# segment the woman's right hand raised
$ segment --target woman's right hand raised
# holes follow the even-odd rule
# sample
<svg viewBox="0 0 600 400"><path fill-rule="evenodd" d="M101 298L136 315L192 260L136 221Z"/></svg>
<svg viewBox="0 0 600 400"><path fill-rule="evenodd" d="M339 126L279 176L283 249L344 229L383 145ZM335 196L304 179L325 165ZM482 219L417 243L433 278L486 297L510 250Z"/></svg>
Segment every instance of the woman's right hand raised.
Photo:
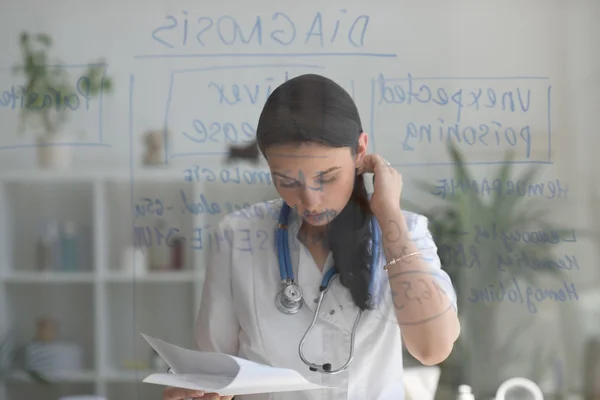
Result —
<svg viewBox="0 0 600 400"><path fill-rule="evenodd" d="M163 393L163 400L182 400L191 399L214 400L231 400L234 396L220 396L216 393L211 393L213 392L206 393L203 391L187 389L172 387L167 387Z"/></svg>

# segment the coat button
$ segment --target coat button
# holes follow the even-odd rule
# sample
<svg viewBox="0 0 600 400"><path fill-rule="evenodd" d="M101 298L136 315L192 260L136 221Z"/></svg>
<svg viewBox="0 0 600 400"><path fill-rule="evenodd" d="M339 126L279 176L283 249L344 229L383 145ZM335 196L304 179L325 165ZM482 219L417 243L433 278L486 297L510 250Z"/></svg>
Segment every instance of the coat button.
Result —
<svg viewBox="0 0 600 400"><path fill-rule="evenodd" d="M334 308L333 310L332 308L329 313L331 315L333 315L335 312Z"/></svg>

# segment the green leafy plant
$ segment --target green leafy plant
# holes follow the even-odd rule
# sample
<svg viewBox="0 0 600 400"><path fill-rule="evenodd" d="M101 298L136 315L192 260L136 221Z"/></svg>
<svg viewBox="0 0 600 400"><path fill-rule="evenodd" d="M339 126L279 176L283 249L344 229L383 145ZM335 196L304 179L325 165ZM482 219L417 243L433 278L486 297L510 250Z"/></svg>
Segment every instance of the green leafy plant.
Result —
<svg viewBox="0 0 600 400"><path fill-rule="evenodd" d="M453 165L453 186L458 188L451 194L447 194L441 204L428 210L413 203L402 201L411 210L427 216L443 268L451 278L457 293L460 314L465 312L469 323L461 329L469 338L468 344L459 340L450 358L441 366L450 368L458 380L464 382L461 371L455 370L464 368L476 346L473 341L484 341L494 317L494 308L499 303L489 299L489 293L481 295L491 284L498 290L498 282L508 285L512 279L524 280L527 284L537 285L541 275L552 277L562 284L563 272L558 262L553 260L553 248L561 238L573 236L573 229L565 229L552 222L552 211L539 203L540 199L527 197L522 190L534 182L539 172L539 166L535 165L527 169L519 177L513 177L512 153L508 153L495 178L488 180L489 186L482 194L482 189L468 169L463 156L451 142L449 151ZM501 345L486 349L488 360L496 365L504 354ZM421 180L416 183L418 188L438 198L439 187ZM520 187L510 191L505 186L508 181L519 182ZM468 303L477 297L482 296L474 307L468 307ZM488 343L478 348L490 347Z"/></svg>
<svg viewBox="0 0 600 400"><path fill-rule="evenodd" d="M50 385L52 382L41 374L36 368L30 368L26 366L22 366L26 345L17 345L14 334L9 333L4 335L4 337L0 338L0 381L6 380L10 376L16 373L23 373L33 381L41 384Z"/></svg>
<svg viewBox="0 0 600 400"><path fill-rule="evenodd" d="M511 277L516 275L525 279L529 283L535 284L541 272L560 278L564 275L559 268L519 268L517 258L523 254L533 255L531 259L546 262L552 261L552 253L556 239L573 233L573 229L566 229L551 221L552 210L542 205L538 199L528 198L522 189L515 187L507 191L505 186L499 189L495 182L505 185L508 181L519 182L520 188L525 188L535 180L540 170L539 165L533 165L514 179L512 171L512 153L508 153L496 177L487 181L489 185L487 193L480 193L482 190L467 168L462 155L451 142L449 150L454 167L454 184L460 188L450 195L446 195L444 204L429 210L417 210L421 207L412 204L412 209L428 217L431 231L439 250L439 254L444 270L460 285L460 274L465 272L465 267L457 264L453 253L458 247L482 249L492 258L486 260L495 264L502 263ZM487 268L479 276L486 281L499 276L503 272L498 268ZM416 185L422 190L433 195L440 189L433 184L420 180ZM533 232L537 239L528 241L523 240L523 234Z"/></svg>
<svg viewBox="0 0 600 400"><path fill-rule="evenodd" d="M112 80L104 74L105 67L101 61L89 65L86 70L74 84L71 80L66 67L59 62L50 60L49 51L52 46L52 38L46 34L31 34L27 32L22 32L19 39L22 60L21 64L13 66L13 74L22 75L26 78L25 84L16 90L16 106L20 108L21 118L20 133L24 131L28 122L35 129L42 129L44 135L54 135L58 133L61 126L67 120L69 113L86 106L86 102L102 93L108 93L112 91L113 85Z"/></svg>

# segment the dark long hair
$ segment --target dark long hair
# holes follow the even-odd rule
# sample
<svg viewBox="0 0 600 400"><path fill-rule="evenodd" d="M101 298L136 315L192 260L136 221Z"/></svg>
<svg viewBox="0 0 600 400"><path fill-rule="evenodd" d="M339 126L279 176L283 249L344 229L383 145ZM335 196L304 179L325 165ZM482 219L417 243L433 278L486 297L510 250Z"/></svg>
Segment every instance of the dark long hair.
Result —
<svg viewBox="0 0 600 400"><path fill-rule="evenodd" d="M335 148L349 147L353 155L356 154L359 136L363 131L357 107L349 94L340 86L328 78L313 74L307 74L290 79L275 89L268 98L260 116L256 132L256 141L249 145L231 147L228 156L230 161L241 159L257 162L260 154L265 154L265 150L271 145L298 144L311 142ZM368 196L362 175L356 174L352 195L346 206L327 226L326 240L332 253L342 284L350 290L354 302L361 310L370 309L368 293L371 265L370 241L371 237L369 226L372 214L369 205Z"/></svg>

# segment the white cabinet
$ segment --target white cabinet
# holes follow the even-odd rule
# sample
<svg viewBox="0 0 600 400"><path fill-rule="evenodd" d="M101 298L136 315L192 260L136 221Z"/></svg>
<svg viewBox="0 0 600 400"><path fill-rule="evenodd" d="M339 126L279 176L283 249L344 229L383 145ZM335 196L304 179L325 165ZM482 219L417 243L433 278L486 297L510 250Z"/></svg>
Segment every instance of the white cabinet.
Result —
<svg viewBox="0 0 600 400"><path fill-rule="evenodd" d="M52 386L39 385L18 374L8 379L2 387L6 399L34 398L40 400L56 400L61 394L103 394L110 400L138 398L161 398L162 387L139 383L152 369L150 362L151 350L139 333L146 333L183 346L194 347L193 324L200 301L207 252L198 241L194 242L194 232L208 223L200 211L182 203L182 196L197 203L200 184L186 182L182 171L160 170L93 172L86 171L24 172L0 175L0 333L12 329L19 334L21 342L30 340L35 336L36 318L45 317L57 322L57 340L76 344L81 351L81 369L54 373ZM47 226L70 227L75 233L75 242L64 241L74 236L65 235L57 247L44 247L40 241L41 232L57 231ZM180 269L151 270L141 271L130 267L142 259L160 266L180 265ZM142 252L128 251L135 240L150 243ZM175 241L177 232L184 237L182 242ZM60 258L51 251L59 249ZM181 253L175 250L181 245Z"/></svg>

